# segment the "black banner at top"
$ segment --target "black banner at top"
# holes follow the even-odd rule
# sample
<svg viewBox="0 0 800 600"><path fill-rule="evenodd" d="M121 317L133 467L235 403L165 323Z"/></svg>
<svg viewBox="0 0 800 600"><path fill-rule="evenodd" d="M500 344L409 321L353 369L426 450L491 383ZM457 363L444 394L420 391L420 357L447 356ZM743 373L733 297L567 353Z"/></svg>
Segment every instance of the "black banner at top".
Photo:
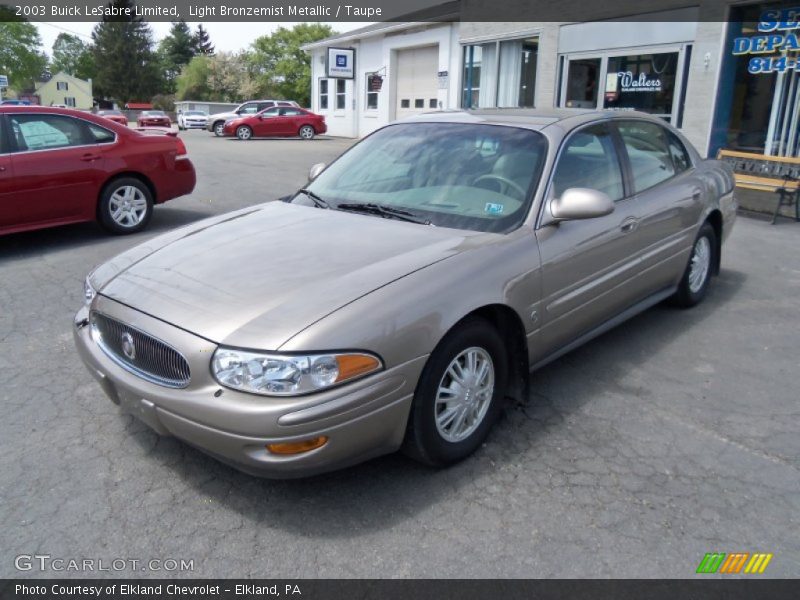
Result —
<svg viewBox="0 0 800 600"><path fill-rule="evenodd" d="M609 2L593 2L582 0L405 0L250 0L138 0L130 2L105 2L101 0L0 0L0 20L21 19L33 21L68 22L95 22L104 19L118 19L141 18L147 21L228 22L387 22L430 21L501 22L577 22L607 20L655 21L660 22L695 21L726 21L731 19L731 7L741 4L740 0L620 0ZM794 6L800 14L800 0L759 3L765 8L787 9L787 18L792 18Z"/></svg>

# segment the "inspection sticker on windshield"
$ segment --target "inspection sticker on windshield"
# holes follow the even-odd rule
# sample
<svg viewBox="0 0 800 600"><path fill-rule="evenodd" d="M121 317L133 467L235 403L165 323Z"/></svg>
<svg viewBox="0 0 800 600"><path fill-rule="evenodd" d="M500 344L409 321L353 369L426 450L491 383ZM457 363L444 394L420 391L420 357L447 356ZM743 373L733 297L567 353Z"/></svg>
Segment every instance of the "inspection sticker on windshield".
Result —
<svg viewBox="0 0 800 600"><path fill-rule="evenodd" d="M485 213L492 215L499 215L503 213L504 208L504 204L494 203L486 203L485 208Z"/></svg>

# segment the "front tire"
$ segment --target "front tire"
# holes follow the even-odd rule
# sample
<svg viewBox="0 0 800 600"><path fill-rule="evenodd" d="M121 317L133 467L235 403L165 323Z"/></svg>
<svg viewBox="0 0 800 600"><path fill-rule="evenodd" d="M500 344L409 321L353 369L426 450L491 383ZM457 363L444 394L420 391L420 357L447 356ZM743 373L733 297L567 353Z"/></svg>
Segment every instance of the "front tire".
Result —
<svg viewBox="0 0 800 600"><path fill-rule="evenodd" d="M312 140L315 136L316 133L314 128L309 125L304 125L299 129L298 134L301 139L306 140Z"/></svg>
<svg viewBox="0 0 800 600"><path fill-rule="evenodd" d="M717 238L715 230L707 221L701 228L695 241L690 258L676 293L673 297L673 303L680 307L687 308L697 305L705 298L717 261Z"/></svg>
<svg viewBox="0 0 800 600"><path fill-rule="evenodd" d="M236 133L237 138L242 141L247 141L251 139L253 135L253 132L251 128L243 125L237 128Z"/></svg>
<svg viewBox="0 0 800 600"><path fill-rule="evenodd" d="M150 221L153 211L153 197L148 187L141 180L130 177L123 177L109 182L102 191L98 208L99 219L104 228L115 234L129 234L143 230Z"/></svg>
<svg viewBox="0 0 800 600"><path fill-rule="evenodd" d="M448 333L431 355L418 382L410 415L403 449L406 454L419 461L432 466L443 466L457 462L472 454L483 442L500 413L507 385L508 371L507 353L502 339L495 328L482 318L470 318Z"/></svg>
<svg viewBox="0 0 800 600"><path fill-rule="evenodd" d="M223 137L224 135L224 123L223 121L219 121L214 124L213 129L214 135L218 137Z"/></svg>

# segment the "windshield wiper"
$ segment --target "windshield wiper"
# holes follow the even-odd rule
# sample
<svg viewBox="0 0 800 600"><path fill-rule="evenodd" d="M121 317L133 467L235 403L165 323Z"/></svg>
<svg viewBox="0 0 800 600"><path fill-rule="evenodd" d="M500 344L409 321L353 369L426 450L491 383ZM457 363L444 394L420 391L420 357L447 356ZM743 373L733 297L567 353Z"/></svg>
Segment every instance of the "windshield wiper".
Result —
<svg viewBox="0 0 800 600"><path fill-rule="evenodd" d="M298 193L304 194L314 202L315 206L326 209L330 208L330 204L319 196L313 192L304 188L299 190L298 189Z"/></svg>
<svg viewBox="0 0 800 600"><path fill-rule="evenodd" d="M336 205L335 209L348 211L379 215L385 218L391 218L426 225L433 225L429 220L419 217L408 211L374 203L343 203Z"/></svg>

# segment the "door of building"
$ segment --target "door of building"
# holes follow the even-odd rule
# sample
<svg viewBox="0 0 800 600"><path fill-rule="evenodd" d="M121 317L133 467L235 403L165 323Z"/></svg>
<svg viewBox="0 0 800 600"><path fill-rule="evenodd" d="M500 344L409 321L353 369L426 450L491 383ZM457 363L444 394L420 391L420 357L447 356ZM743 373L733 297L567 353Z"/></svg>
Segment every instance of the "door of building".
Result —
<svg viewBox="0 0 800 600"><path fill-rule="evenodd" d="M396 118L400 119L438 108L438 80L437 76L439 61L439 50L438 45L402 50L398 51L397 55L396 112Z"/></svg>

